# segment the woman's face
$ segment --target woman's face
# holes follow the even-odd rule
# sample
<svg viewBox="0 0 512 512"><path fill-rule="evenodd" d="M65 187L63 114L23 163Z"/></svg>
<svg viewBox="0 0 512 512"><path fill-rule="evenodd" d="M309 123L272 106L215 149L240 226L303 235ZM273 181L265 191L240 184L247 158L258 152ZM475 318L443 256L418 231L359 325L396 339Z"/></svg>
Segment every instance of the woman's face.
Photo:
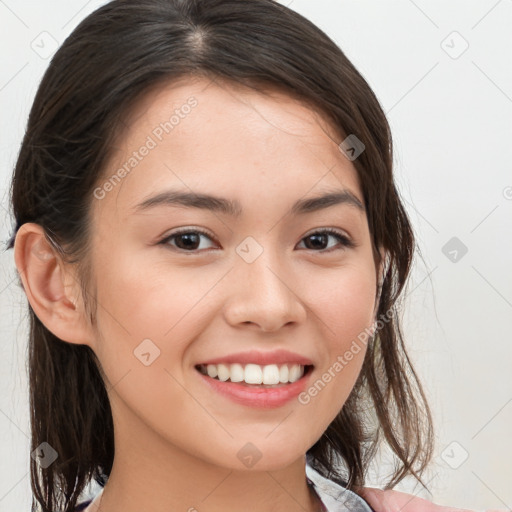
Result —
<svg viewBox="0 0 512 512"><path fill-rule="evenodd" d="M317 441L345 403L360 371L366 348L360 337L373 324L377 275L363 199L354 165L339 149L340 138L316 113L281 93L262 94L223 83L198 78L159 90L139 104L103 180L97 186L93 203L92 257L97 291L97 336L90 342L106 375L117 438L146 447L166 445L218 466L235 469L278 469L298 459ZM270 386L230 382L243 378L257 382L259 377L286 380L286 365L290 382ZM197 366L210 361L227 364L210 366L212 377L203 375ZM303 366L291 370L295 362L306 366L305 375L297 381ZM328 194L339 194L336 199L314 201Z"/></svg>

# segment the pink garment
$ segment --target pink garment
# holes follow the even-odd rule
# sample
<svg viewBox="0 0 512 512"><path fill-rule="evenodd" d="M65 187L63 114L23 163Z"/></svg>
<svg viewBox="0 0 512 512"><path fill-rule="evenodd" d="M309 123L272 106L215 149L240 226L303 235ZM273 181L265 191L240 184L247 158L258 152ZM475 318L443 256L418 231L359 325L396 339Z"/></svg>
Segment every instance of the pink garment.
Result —
<svg viewBox="0 0 512 512"><path fill-rule="evenodd" d="M382 490L368 487L364 489L358 494L365 499L376 512L477 512L473 510L463 509L439 505L413 495L393 490ZM482 512L511 512L511 509L488 509Z"/></svg>

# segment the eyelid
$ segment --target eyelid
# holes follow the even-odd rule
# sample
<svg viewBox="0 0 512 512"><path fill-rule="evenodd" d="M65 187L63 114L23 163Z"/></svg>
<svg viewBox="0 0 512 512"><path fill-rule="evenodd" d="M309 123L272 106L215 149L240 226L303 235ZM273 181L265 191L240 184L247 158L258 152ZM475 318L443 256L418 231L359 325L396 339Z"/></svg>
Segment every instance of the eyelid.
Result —
<svg viewBox="0 0 512 512"><path fill-rule="evenodd" d="M310 236L314 234L321 233L326 233L334 235L342 236L352 241L352 237L345 231L338 228L330 227L323 227L321 228L315 228L311 230L304 235L301 240Z"/></svg>
<svg viewBox="0 0 512 512"><path fill-rule="evenodd" d="M172 236L176 236L184 233L197 232L205 235L209 237L213 240L216 241L216 239L212 233L206 229L193 226L187 226L182 228L178 228L167 235L166 234L165 238L168 238Z"/></svg>

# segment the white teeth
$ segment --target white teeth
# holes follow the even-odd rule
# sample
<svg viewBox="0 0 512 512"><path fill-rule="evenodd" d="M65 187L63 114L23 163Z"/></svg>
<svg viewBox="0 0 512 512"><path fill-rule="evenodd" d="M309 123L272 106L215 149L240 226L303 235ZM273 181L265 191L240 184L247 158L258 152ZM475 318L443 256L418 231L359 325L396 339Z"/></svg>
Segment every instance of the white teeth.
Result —
<svg viewBox="0 0 512 512"><path fill-rule="evenodd" d="M296 364L290 368L289 373L289 380L290 382L294 382L297 380L301 377L303 373L303 368L301 371L301 366Z"/></svg>
<svg viewBox="0 0 512 512"><path fill-rule="evenodd" d="M277 365L267 365L263 367L263 383L268 385L277 384L279 383L279 369Z"/></svg>
<svg viewBox="0 0 512 512"><path fill-rule="evenodd" d="M242 382L250 384L276 385L280 383L288 383L294 382L301 378L304 374L305 367L299 364L281 365L272 364L263 366L255 364L247 364L244 366L238 363L228 364L209 364L200 366L200 371L212 378L216 378L221 381Z"/></svg>
<svg viewBox="0 0 512 512"><path fill-rule="evenodd" d="M263 380L262 368L258 365L254 364L247 364L244 369L244 382L251 384L262 384Z"/></svg>
<svg viewBox="0 0 512 512"><path fill-rule="evenodd" d="M207 367L207 372L209 376L213 378L217 377L218 374L216 365L208 364Z"/></svg>
<svg viewBox="0 0 512 512"><path fill-rule="evenodd" d="M244 370L241 364L236 363L230 365L230 378L231 382L242 382L244 379Z"/></svg>
<svg viewBox="0 0 512 512"><path fill-rule="evenodd" d="M223 364L218 364L217 367L218 375L218 379L222 381L225 381L229 379L230 375L229 367Z"/></svg>

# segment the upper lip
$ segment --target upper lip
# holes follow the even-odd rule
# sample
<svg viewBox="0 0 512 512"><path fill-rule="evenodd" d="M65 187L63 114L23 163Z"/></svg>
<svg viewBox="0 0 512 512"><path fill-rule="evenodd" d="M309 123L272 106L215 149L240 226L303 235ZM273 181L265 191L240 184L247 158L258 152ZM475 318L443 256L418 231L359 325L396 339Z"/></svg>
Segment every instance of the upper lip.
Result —
<svg viewBox="0 0 512 512"><path fill-rule="evenodd" d="M232 364L236 363L243 364L247 364L252 363L260 365L279 364L299 364L305 366L312 365L311 360L305 357L287 350L282 349L266 352L262 352L257 350L253 350L231 354L204 361L199 364L220 364L225 363Z"/></svg>

